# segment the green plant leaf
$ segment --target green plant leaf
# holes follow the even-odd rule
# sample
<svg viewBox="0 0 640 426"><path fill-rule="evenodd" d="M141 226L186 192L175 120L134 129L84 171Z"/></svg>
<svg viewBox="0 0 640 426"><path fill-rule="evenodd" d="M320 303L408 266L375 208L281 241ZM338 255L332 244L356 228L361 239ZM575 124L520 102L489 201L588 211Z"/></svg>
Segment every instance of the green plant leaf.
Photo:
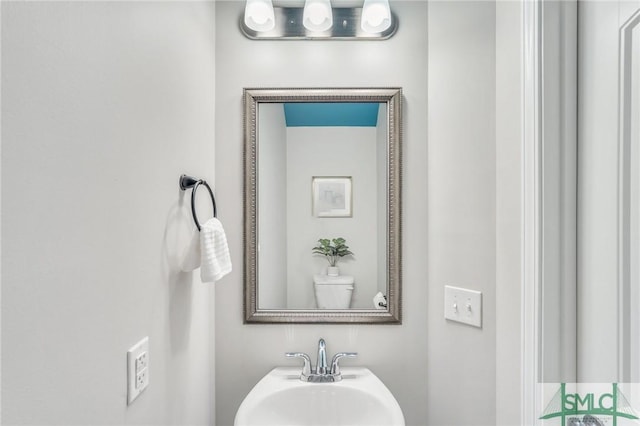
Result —
<svg viewBox="0 0 640 426"><path fill-rule="evenodd" d="M312 248L312 254L323 255L331 266L335 266L340 258L347 256L353 256L353 253L346 244L346 240L340 236L331 240L322 238L318 239L318 245Z"/></svg>

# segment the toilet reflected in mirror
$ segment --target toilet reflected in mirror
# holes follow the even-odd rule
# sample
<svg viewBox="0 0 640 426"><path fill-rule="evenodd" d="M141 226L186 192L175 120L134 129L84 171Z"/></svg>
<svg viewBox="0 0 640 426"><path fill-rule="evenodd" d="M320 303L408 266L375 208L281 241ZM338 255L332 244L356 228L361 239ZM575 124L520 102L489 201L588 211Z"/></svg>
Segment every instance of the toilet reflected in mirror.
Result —
<svg viewBox="0 0 640 426"><path fill-rule="evenodd" d="M351 301L354 289L354 285L355 281L353 276L345 275L339 275L335 276L327 275L314 275L313 279L317 308L322 309L334 310L337 309L342 310L351 308Z"/></svg>

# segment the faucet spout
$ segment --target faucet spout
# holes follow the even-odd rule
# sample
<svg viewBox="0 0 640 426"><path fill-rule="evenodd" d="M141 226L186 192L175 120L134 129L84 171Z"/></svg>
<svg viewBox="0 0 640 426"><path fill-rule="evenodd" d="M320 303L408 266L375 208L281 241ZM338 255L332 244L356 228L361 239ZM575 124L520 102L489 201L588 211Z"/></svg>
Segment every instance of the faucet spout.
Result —
<svg viewBox="0 0 640 426"><path fill-rule="evenodd" d="M320 375L324 375L328 373L327 359L326 354L326 345L324 339L320 338L318 345L318 352L316 368L316 374Z"/></svg>

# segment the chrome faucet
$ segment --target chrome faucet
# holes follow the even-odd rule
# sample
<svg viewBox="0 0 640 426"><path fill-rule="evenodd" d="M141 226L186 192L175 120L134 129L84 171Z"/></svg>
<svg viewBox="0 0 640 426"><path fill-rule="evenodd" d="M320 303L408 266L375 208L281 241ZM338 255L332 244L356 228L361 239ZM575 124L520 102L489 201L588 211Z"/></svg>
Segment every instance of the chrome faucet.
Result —
<svg viewBox="0 0 640 426"><path fill-rule="evenodd" d="M323 338L319 338L317 358L316 369L316 374L321 375L326 375L327 371L326 350L326 344Z"/></svg>
<svg viewBox="0 0 640 426"><path fill-rule="evenodd" d="M318 354L316 368L312 370L310 357L307 354L299 352L285 353L286 357L297 357L302 358L304 363L300 378L302 381L318 383L335 382L342 380L342 376L339 365L339 360L344 357L356 357L358 353L352 352L342 352L334 355L331 362L331 368L329 369L327 364L326 349L326 343L321 337L318 343Z"/></svg>

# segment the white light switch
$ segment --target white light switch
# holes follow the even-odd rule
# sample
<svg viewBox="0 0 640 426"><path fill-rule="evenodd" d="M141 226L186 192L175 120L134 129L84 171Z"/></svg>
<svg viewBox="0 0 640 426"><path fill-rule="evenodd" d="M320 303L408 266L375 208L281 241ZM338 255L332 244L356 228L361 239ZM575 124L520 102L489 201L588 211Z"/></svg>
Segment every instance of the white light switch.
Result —
<svg viewBox="0 0 640 426"><path fill-rule="evenodd" d="M149 348L148 337L145 337L135 345L128 350L127 355L127 364L128 404L131 404L148 385L149 383Z"/></svg>
<svg viewBox="0 0 640 426"><path fill-rule="evenodd" d="M444 309L444 316L446 319L463 323L477 327L482 327L482 292L450 286L445 286Z"/></svg>

